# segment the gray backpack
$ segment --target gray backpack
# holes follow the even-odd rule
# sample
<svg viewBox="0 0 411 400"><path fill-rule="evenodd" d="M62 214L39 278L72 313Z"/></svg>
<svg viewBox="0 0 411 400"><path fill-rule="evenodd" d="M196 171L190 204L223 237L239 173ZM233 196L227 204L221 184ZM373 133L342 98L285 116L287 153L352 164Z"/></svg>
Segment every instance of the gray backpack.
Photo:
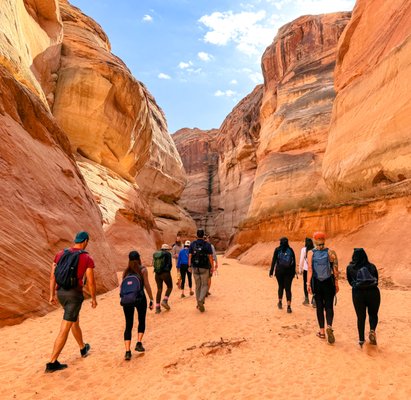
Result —
<svg viewBox="0 0 411 400"><path fill-rule="evenodd" d="M331 277L332 273L328 252L328 248L326 248L321 250L313 249L312 263L313 273L314 277L320 281L323 281Z"/></svg>

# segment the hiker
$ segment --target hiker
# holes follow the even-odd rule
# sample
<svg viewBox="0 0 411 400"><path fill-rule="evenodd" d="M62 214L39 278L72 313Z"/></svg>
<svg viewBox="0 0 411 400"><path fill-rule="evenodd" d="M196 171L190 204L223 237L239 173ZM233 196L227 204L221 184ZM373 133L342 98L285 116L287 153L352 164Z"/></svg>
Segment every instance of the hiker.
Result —
<svg viewBox="0 0 411 400"><path fill-rule="evenodd" d="M209 292L211 285L211 279L215 271L217 273L218 266L218 262L216 252L214 245L210 242L210 237L207 233L204 238L206 242L210 244L212 250L213 266L213 271L212 273L210 269L210 276L208 280L208 291L206 297L210 296L212 294Z"/></svg>
<svg viewBox="0 0 411 400"><path fill-rule="evenodd" d="M303 274L303 287L304 293L305 299L304 297L303 305L310 305L309 298L307 287L307 282L308 264L307 260L308 252L314 248L314 246L313 242L311 238L305 238L305 245L301 250L299 264L299 275ZM312 299L311 303L314 308L315 308L315 300L313 296Z"/></svg>
<svg viewBox="0 0 411 400"><path fill-rule="evenodd" d="M183 247L183 246L180 235L178 235L177 234L175 243L172 245L171 250L172 257L175 262L176 266L177 265L178 257L180 251Z"/></svg>
<svg viewBox="0 0 411 400"><path fill-rule="evenodd" d="M45 373L50 373L67 368L67 364L62 364L57 360L66 343L70 329L80 348L80 356L86 357L90 349L90 345L84 342L81 328L79 322L79 314L84 299L83 292L83 279L85 274L89 293L91 296L91 302L92 308L97 308L95 279L93 270L95 266L93 259L85 250L89 241L89 233L82 231L76 234L73 247L62 250L55 256L51 269L50 280L50 294L49 303L53 305L57 305L57 298L64 310L64 314L59 333L56 338L50 360L46 365Z"/></svg>
<svg viewBox="0 0 411 400"><path fill-rule="evenodd" d="M177 264L177 269L179 270L181 278L181 298L186 297L184 292L185 288L185 282L187 276L190 292L190 296L194 295L192 288L192 274L189 270L188 264L189 252L189 248L191 243L188 239L184 244L184 248L180 250L178 257Z"/></svg>
<svg viewBox="0 0 411 400"><path fill-rule="evenodd" d="M291 289L292 281L296 273L296 267L295 254L293 250L289 245L288 238L282 237L280 240L280 245L275 250L273 256L269 274L270 278L275 274L278 284L278 308L282 310L282 299L285 288L287 303L287 313L292 313L291 304L292 296Z"/></svg>
<svg viewBox="0 0 411 400"><path fill-rule="evenodd" d="M375 331L378 323L378 312L380 304L380 292L378 286L378 271L374 264L370 263L364 248L354 248L352 259L347 268L347 279L352 288L352 299L357 317L357 325L359 337L359 344L361 348L365 341L365 337L364 333L365 329L366 312L368 311L370 328L369 337L370 344L377 345L376 335Z"/></svg>
<svg viewBox="0 0 411 400"><path fill-rule="evenodd" d="M308 253L308 262L307 285L308 293L315 295L317 318L320 330L317 334L320 339L325 339L325 332L327 333L327 340L330 345L335 342L334 332L332 327L334 315L333 304L334 297L339 290L338 281L339 277L338 266L338 259L335 251L325 248L325 234L322 232L315 232L313 237L315 248ZM327 323L327 329L325 330L325 318Z"/></svg>
<svg viewBox="0 0 411 400"><path fill-rule="evenodd" d="M170 251L170 246L167 244L162 244L161 249L153 254L153 263L156 283L157 285L156 304L156 308L155 313L158 314L162 311L160 305L167 310L171 310L168 301L169 297L172 291L173 286L171 274L172 264L172 257ZM163 282L167 285L167 289L164 297L162 301L161 299L163 287Z"/></svg>
<svg viewBox="0 0 411 400"><path fill-rule="evenodd" d="M145 289L150 299L149 308L153 310L153 297L151 287L149 282L147 269L141 263L141 259L139 253L134 250L129 253L129 260L127 268L124 271L122 277L123 280L121 285L120 294L121 299L120 303L123 307L126 325L124 333L125 353L125 361L131 360L131 352L130 347L131 345L132 331L134 320L134 309L137 309L138 316L137 341L135 348L136 352L144 352L145 350L142 344L142 339L145 332L147 305L147 300L143 289Z"/></svg>
<svg viewBox="0 0 411 400"><path fill-rule="evenodd" d="M196 286L196 293L197 307L201 313L205 311L204 303L208 291L208 280L210 275L213 271L213 262L211 245L204 240L204 230L200 229L197 232L197 239L190 244L189 253L189 270L193 273Z"/></svg>

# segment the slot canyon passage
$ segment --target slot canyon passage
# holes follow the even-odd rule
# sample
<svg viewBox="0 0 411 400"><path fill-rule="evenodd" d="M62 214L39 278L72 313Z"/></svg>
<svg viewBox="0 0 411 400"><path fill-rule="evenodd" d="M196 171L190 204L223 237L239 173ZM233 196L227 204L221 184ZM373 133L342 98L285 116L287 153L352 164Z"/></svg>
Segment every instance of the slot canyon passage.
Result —
<svg viewBox="0 0 411 400"><path fill-rule="evenodd" d="M289 397L403 399L411 397L409 317L411 278L408 239L411 222L411 89L411 1L356 0L353 10L298 17L282 26L261 55L262 83L256 85L214 129L182 128L170 133L166 115L148 88L111 49L110 39L99 23L65 0L2 0L0 15L0 259L0 382L4 399L61 398L110 399L142 394L154 399ZM152 253L164 243L172 244L178 234L185 240L194 240L197 228L205 228L218 252L219 266L204 313L197 312L193 298L180 298L173 266L174 289L170 298L171 311L156 315L148 310L145 355L123 362L124 317L119 302L119 280L130 250L137 247L155 293ZM328 246L337 252L342 281L334 321L336 343L331 347L315 336L318 330L314 309L303 304L302 278L293 280L293 314L277 310L277 282L267 276L273 253L281 236L287 236L298 259L304 240L316 231L325 231ZM50 267L56 252L70 245L76 232L86 229L90 235L89 253L94 257L98 307L91 310L89 299L84 302L81 313L82 332L91 345L90 356L82 360L71 335L60 356L70 367L49 376L43 372L62 318L62 309L48 304ZM345 273L355 247L363 247L379 272L379 286L382 294L377 346L357 347L356 318Z"/></svg>

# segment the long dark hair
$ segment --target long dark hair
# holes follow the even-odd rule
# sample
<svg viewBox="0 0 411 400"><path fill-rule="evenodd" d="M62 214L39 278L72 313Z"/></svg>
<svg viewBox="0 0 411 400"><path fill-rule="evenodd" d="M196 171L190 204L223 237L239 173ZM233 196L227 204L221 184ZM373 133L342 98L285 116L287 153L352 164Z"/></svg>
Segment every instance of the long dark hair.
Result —
<svg viewBox="0 0 411 400"><path fill-rule="evenodd" d="M366 266L370 264L368 257L364 249L362 248L354 248L352 259L350 263L351 266L355 269L359 269L364 266Z"/></svg>
<svg viewBox="0 0 411 400"><path fill-rule="evenodd" d="M127 275L132 274L136 274L142 277L141 266L141 260L139 255L134 255L133 259L129 260L127 268L124 270L123 275L123 280Z"/></svg>
<svg viewBox="0 0 411 400"><path fill-rule="evenodd" d="M306 239L305 237L305 244L306 250L308 253L308 251L313 249L314 247L314 245L312 239L307 237Z"/></svg>

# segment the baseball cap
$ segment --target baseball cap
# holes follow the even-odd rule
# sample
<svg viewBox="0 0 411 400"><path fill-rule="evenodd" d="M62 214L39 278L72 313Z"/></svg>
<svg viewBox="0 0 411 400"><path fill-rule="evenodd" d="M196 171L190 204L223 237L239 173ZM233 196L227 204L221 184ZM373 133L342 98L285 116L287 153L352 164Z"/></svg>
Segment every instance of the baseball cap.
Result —
<svg viewBox="0 0 411 400"><path fill-rule="evenodd" d="M129 253L129 259L130 261L135 260L139 260L140 258L140 256L138 252L134 250Z"/></svg>
<svg viewBox="0 0 411 400"><path fill-rule="evenodd" d="M74 243L81 243L87 240L89 240L89 234L85 231L81 231L77 233L74 240Z"/></svg>
<svg viewBox="0 0 411 400"><path fill-rule="evenodd" d="M167 244L162 244L161 249L164 250L169 250L170 248L171 247Z"/></svg>
<svg viewBox="0 0 411 400"><path fill-rule="evenodd" d="M187 240L184 245L186 246L190 246L191 242L188 240Z"/></svg>

